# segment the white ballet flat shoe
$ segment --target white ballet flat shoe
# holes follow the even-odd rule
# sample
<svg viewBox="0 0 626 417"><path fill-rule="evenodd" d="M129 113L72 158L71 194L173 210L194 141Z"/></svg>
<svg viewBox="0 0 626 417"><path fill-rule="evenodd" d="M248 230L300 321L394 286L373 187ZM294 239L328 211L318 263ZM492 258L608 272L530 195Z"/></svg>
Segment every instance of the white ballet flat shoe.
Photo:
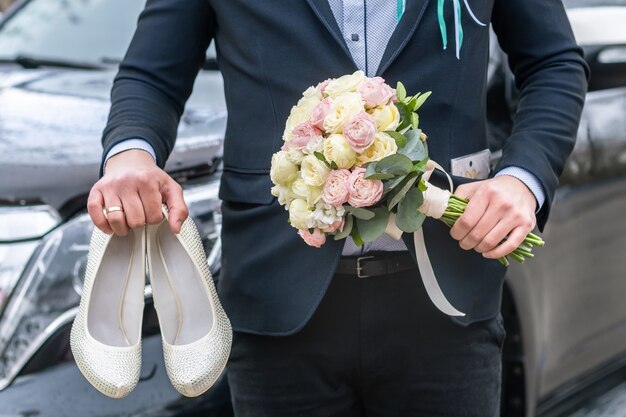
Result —
<svg viewBox="0 0 626 417"><path fill-rule="evenodd" d="M167 221L167 209L164 208L164 220L160 224L147 226L148 241L147 246L149 272L153 295L154 304L158 317L162 336L165 364L168 376L175 389L185 396L192 397L199 396L210 388L222 373L229 358L232 341L232 332L231 325L219 301L199 234L193 221L189 218L183 223L179 234L175 235L170 231Z"/></svg>
<svg viewBox="0 0 626 417"><path fill-rule="evenodd" d="M121 398L127 396L136 386L139 380L141 365L141 329L144 305L146 236L144 228L132 230L126 237L105 234L95 227L92 235L82 295L78 313L72 325L70 340L71 349L78 367L87 380L99 391L112 398Z"/></svg>

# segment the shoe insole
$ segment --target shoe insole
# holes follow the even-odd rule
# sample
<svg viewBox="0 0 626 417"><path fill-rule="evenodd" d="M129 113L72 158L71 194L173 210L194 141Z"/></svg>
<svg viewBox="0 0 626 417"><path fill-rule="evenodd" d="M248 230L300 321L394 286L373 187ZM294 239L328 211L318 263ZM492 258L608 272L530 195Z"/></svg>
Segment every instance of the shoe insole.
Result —
<svg viewBox="0 0 626 417"><path fill-rule="evenodd" d="M203 281L204 279L194 264L189 255L178 239L169 229L167 221L157 226L153 226L151 230L151 267L150 274L154 300L165 341L172 345L179 345L191 343L205 336L213 326L213 313L208 291Z"/></svg>
<svg viewBox="0 0 626 417"><path fill-rule="evenodd" d="M145 283L144 265L145 261L142 244L144 229L131 230L127 236L112 236L106 249L94 280L88 313L88 328L92 337L106 345L122 347L133 346L138 342L140 336L141 322L143 314L143 294Z"/></svg>

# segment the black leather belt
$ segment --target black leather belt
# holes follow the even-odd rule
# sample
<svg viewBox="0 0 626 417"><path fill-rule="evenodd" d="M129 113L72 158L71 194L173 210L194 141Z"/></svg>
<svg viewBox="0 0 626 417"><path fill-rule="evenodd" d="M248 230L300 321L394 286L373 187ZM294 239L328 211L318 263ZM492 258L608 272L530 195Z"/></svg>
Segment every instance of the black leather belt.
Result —
<svg viewBox="0 0 626 417"><path fill-rule="evenodd" d="M408 270L418 268L415 262L408 252L404 251L402 252L379 252L371 253L358 257L342 257L339 262L336 272L337 274L357 276L359 278L366 278L392 274Z"/></svg>

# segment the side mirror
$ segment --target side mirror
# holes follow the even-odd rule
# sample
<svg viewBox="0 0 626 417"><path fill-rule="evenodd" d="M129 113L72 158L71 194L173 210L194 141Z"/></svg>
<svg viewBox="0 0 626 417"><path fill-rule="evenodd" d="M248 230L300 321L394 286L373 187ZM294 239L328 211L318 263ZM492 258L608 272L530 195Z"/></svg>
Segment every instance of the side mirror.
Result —
<svg viewBox="0 0 626 417"><path fill-rule="evenodd" d="M567 163L561 179L561 184L579 184L597 180L626 175L626 117L626 87L588 93L575 148Z"/></svg>

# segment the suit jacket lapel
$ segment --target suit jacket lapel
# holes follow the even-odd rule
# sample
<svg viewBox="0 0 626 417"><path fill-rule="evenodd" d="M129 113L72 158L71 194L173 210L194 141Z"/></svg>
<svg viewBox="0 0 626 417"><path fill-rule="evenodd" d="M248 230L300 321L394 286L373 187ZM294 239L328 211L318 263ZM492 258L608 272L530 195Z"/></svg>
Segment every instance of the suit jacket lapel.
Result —
<svg viewBox="0 0 626 417"><path fill-rule="evenodd" d="M306 0L318 18L329 32L344 52L354 64L355 68L357 67L347 46L344 39L338 24L327 0Z"/></svg>
<svg viewBox="0 0 626 417"><path fill-rule="evenodd" d="M414 33L426 10L429 0L407 0L406 4L406 8L403 15L391 37L388 43L382 58L378 69L376 75L382 75L404 48Z"/></svg>

